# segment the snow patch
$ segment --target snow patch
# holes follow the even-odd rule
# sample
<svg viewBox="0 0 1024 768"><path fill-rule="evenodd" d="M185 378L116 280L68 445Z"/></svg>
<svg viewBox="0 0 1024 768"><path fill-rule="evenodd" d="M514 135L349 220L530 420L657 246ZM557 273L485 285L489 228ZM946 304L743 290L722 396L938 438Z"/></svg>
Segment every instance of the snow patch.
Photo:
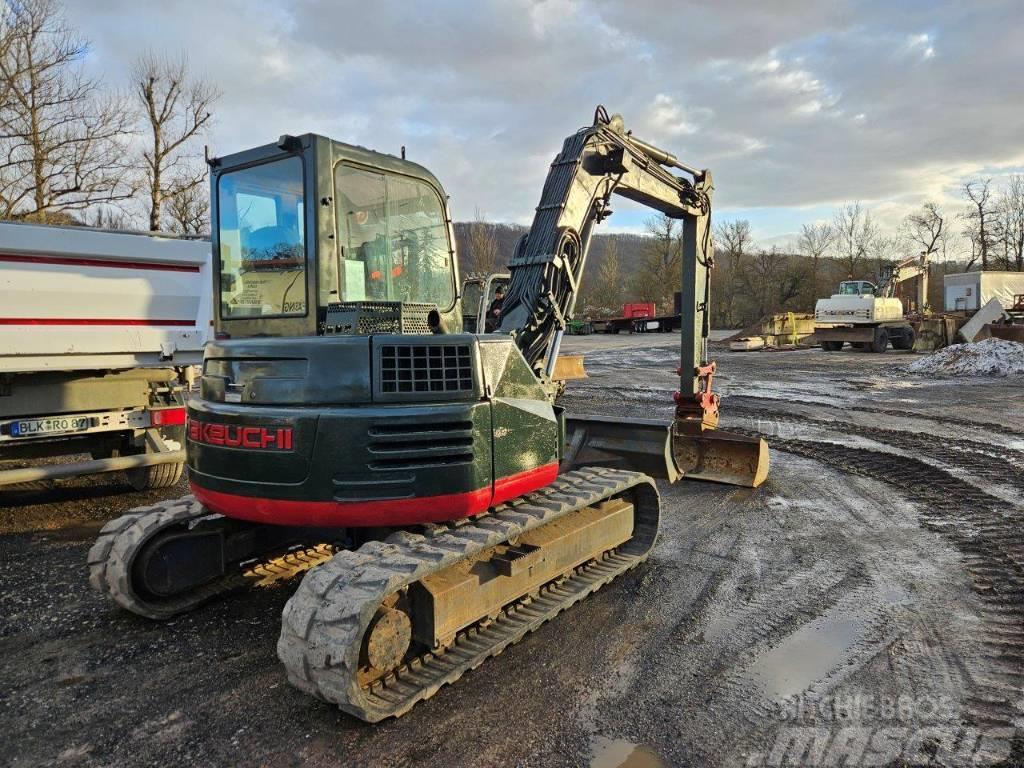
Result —
<svg viewBox="0 0 1024 768"><path fill-rule="evenodd" d="M914 362L907 369L914 373L929 374L1005 376L1024 373L1024 344L996 338L991 338L976 342L952 345Z"/></svg>

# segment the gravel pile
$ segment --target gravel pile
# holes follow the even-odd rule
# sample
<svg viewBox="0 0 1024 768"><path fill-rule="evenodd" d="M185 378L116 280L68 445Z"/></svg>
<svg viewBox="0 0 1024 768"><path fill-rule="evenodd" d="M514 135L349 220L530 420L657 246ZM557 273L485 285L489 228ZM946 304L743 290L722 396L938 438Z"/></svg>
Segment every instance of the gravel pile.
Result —
<svg viewBox="0 0 1024 768"><path fill-rule="evenodd" d="M913 363L908 367L911 372L925 374L941 374L965 376L975 375L1004 376L1024 373L1024 344L995 338L991 338L980 341L964 344L951 345Z"/></svg>

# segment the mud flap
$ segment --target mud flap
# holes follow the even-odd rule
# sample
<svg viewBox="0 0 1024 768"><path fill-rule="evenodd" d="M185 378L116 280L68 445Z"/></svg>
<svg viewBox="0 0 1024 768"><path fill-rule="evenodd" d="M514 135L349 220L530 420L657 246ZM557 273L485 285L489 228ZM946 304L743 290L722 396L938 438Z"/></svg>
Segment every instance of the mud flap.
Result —
<svg viewBox="0 0 1024 768"><path fill-rule="evenodd" d="M566 442L560 472L583 466L605 466L642 472L652 477L673 482L683 478L709 481L747 487L757 487L767 478L769 462L767 443L762 439L715 430L693 435L679 433L672 421L644 419L624 420L612 417L575 415L566 417Z"/></svg>

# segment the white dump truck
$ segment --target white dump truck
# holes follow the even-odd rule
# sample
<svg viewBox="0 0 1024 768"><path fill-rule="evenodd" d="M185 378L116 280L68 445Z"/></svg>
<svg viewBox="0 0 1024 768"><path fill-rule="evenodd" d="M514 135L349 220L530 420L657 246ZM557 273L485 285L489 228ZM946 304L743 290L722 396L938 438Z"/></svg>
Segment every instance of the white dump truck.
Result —
<svg viewBox="0 0 1024 768"><path fill-rule="evenodd" d="M211 326L210 241L159 235L0 222L0 463L0 486L112 471L126 471L129 482L138 490L170 486L180 478L184 464L185 392L193 365L199 365ZM92 460L11 468L10 460L89 454Z"/></svg>
<svg viewBox="0 0 1024 768"><path fill-rule="evenodd" d="M896 288L903 281L919 278L916 307L922 314L927 312L928 280L928 253L923 253L918 257L908 259L890 268L886 281L881 288L866 280L851 280L840 283L838 292L829 298L818 299L815 308L815 337L825 351L838 351L848 342L852 347L878 353L885 352L891 344L896 350L913 350L916 332L906 317L902 301L895 297Z"/></svg>

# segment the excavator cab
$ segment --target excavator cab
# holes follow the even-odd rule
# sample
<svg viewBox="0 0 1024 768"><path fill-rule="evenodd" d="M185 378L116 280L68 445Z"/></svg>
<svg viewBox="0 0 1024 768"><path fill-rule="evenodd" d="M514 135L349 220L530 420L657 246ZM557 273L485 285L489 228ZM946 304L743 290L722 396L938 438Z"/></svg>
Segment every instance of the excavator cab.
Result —
<svg viewBox="0 0 1024 768"><path fill-rule="evenodd" d="M877 295L877 288L874 284L867 281L842 281L839 286L839 291L838 295L845 296L872 296Z"/></svg>
<svg viewBox="0 0 1024 768"><path fill-rule="evenodd" d="M220 338L323 335L329 311L351 311L364 318L379 312L379 304L410 307L407 318L429 332L426 315L434 310L438 325L448 326L456 319L458 275L446 198L438 180L425 168L407 161L313 135L283 137L276 143L212 161L213 241L217 267L214 281L215 329Z"/></svg>

